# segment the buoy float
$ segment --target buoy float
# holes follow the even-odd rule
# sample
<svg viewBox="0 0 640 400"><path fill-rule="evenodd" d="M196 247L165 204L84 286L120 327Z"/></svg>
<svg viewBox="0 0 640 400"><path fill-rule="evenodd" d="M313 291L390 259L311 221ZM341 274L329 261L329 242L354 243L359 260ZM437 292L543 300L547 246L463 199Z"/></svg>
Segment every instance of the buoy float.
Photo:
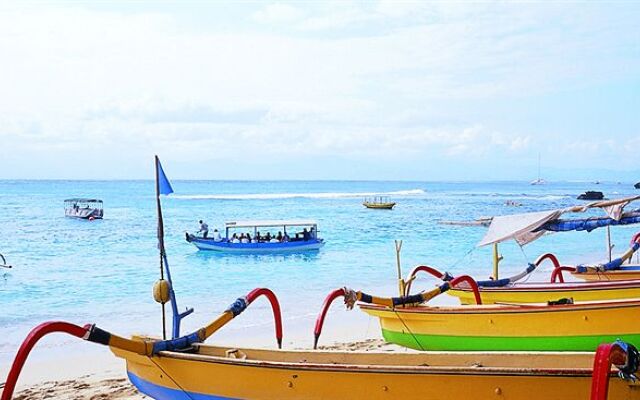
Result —
<svg viewBox="0 0 640 400"><path fill-rule="evenodd" d="M170 285L168 281L163 279L159 279L161 280L156 281L153 287L153 296L155 301L161 304L167 303L170 299Z"/></svg>

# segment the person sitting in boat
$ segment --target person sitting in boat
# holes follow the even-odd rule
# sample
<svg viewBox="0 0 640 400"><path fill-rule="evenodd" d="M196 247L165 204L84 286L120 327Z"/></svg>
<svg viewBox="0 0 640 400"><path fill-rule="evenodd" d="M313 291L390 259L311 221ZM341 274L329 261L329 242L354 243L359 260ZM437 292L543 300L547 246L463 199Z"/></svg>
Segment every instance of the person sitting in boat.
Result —
<svg viewBox="0 0 640 400"><path fill-rule="evenodd" d="M202 233L202 237L205 238L207 238L208 234L208 226L203 220L199 220L200 228L198 232L196 233Z"/></svg>
<svg viewBox="0 0 640 400"><path fill-rule="evenodd" d="M271 234L269 231L264 238L265 242L270 242L272 238Z"/></svg>
<svg viewBox="0 0 640 400"><path fill-rule="evenodd" d="M276 236L277 241L280 242L283 240L283 236L281 232L282 231L278 231L278 234Z"/></svg>
<svg viewBox="0 0 640 400"><path fill-rule="evenodd" d="M222 240L222 238L218 230L216 229L214 229L213 234L213 240L216 242L221 242Z"/></svg>
<svg viewBox="0 0 640 400"><path fill-rule="evenodd" d="M261 238L260 233L261 232L257 231L254 237L254 238L253 242L255 243L259 243Z"/></svg>
<svg viewBox="0 0 640 400"><path fill-rule="evenodd" d="M249 232L247 233L246 234L247 243L252 243L253 241L250 233Z"/></svg>
<svg viewBox="0 0 640 400"><path fill-rule="evenodd" d="M240 241L237 235L237 233L234 233L231 240L231 243L240 243Z"/></svg>
<svg viewBox="0 0 640 400"><path fill-rule="evenodd" d="M316 232L314 227L311 227L309 233L310 238L315 240L317 238L316 236Z"/></svg>
<svg viewBox="0 0 640 400"><path fill-rule="evenodd" d="M240 237L240 242L243 243L250 243L250 240L248 236L246 236L243 232Z"/></svg>
<svg viewBox="0 0 640 400"><path fill-rule="evenodd" d="M282 239L283 242L289 242L290 240L290 238L285 229Z"/></svg>
<svg viewBox="0 0 640 400"><path fill-rule="evenodd" d="M302 233L303 237L303 240L306 241L310 240L310 235L306 228L304 228Z"/></svg>

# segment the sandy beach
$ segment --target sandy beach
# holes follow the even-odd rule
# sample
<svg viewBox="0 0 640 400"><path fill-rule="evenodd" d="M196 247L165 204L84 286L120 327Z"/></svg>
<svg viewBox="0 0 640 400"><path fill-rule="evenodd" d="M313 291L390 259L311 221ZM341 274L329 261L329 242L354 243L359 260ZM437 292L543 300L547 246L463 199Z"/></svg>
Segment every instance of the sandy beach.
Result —
<svg viewBox="0 0 640 400"><path fill-rule="evenodd" d="M127 378L123 367L119 369L109 365L107 369L88 374L79 375L75 378L49 380L40 382L33 382L34 374L27 378L27 383L19 386L13 397L14 400L62 399L69 400L133 400L148 399L150 398L138 392ZM361 341L346 343L336 343L325 346L319 346L319 350L348 351L377 351L402 352L411 351L385 342L380 339L369 339ZM39 373L48 372L50 366L38 365Z"/></svg>

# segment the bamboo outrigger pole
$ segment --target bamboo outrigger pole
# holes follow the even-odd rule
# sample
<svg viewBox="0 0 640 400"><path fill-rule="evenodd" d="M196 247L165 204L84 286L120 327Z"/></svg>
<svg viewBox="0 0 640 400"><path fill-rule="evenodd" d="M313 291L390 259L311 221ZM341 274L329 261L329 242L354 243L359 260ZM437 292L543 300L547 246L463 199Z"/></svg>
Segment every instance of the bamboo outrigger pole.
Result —
<svg viewBox="0 0 640 400"><path fill-rule="evenodd" d="M498 281L499 277L499 263L503 258L503 257L499 255L498 247L498 243L497 242L493 244L493 279Z"/></svg>
<svg viewBox="0 0 640 400"><path fill-rule="evenodd" d="M405 282L402 276L400 257L400 254L402 246L403 241L401 240L395 240L396 259L397 263L397 272L398 280L399 294L400 296L404 296L405 290Z"/></svg>

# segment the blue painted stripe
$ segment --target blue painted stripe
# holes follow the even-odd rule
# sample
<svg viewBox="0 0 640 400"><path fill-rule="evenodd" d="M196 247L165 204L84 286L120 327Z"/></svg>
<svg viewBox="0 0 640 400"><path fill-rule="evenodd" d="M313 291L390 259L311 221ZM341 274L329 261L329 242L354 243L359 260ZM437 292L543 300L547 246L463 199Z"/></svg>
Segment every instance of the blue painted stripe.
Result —
<svg viewBox="0 0 640 400"><path fill-rule="evenodd" d="M145 380L128 371L127 373L130 381L142 393L156 400L239 400L228 397L222 397L213 395L191 392L187 392L158 385Z"/></svg>

